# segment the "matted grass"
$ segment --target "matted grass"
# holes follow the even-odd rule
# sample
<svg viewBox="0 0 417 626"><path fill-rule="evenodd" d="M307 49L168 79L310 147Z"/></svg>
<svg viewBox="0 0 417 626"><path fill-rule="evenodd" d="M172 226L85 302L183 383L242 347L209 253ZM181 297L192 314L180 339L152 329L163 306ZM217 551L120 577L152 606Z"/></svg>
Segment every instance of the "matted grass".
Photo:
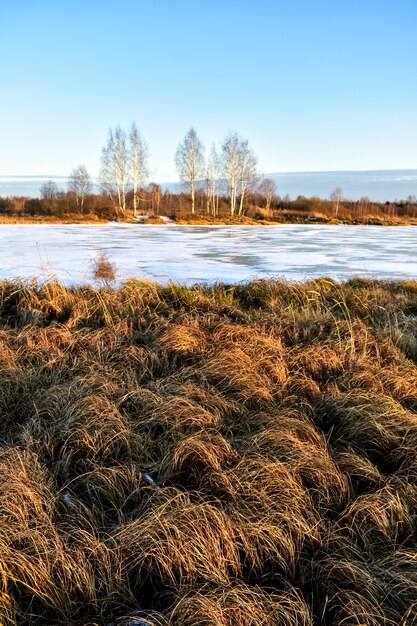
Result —
<svg viewBox="0 0 417 626"><path fill-rule="evenodd" d="M294 285L281 281L257 281L247 285L182 288L130 281L118 288L66 288L59 284L0 282L0 613L2 625L124 625L155 624L180 626L409 626L417 622L417 282L394 283L357 279L341 284L323 279Z"/></svg>

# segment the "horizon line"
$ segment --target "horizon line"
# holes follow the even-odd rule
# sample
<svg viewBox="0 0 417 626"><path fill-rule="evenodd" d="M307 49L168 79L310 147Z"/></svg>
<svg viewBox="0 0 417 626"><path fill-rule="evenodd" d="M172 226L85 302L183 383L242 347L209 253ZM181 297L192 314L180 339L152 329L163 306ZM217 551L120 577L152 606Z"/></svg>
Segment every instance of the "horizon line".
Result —
<svg viewBox="0 0 417 626"><path fill-rule="evenodd" d="M308 170L274 171L265 172L265 176L272 175L303 174L331 174L354 173L365 173L388 172L417 172L417 167L406 167L402 168L391 168L369 169L346 169L324 170ZM16 180L29 179L33 179L37 180L42 178L47 179L65 179L69 178L70 174L40 174L0 174L0 180L11 179ZM175 180L165 180L164 183L176 183L181 181ZM92 176L92 178L97 178L97 176Z"/></svg>

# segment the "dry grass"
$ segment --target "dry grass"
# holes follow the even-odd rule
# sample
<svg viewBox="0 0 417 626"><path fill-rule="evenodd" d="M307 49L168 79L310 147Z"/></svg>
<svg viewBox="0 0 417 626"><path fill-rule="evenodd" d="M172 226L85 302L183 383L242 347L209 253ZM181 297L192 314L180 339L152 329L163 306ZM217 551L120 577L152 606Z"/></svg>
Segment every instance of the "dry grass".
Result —
<svg viewBox="0 0 417 626"><path fill-rule="evenodd" d="M47 215L39 214L31 215L27 214L21 215L17 214L11 215L0 214L0 224L21 224L44 223L69 224L90 223L107 223L108 221L93 213L69 213L71 214L55 215Z"/></svg>
<svg viewBox="0 0 417 626"><path fill-rule="evenodd" d="M116 279L117 269L115 264L109 260L105 253L102 252L96 257L92 260L92 272L94 280L99 282L107 286L113 283Z"/></svg>
<svg viewBox="0 0 417 626"><path fill-rule="evenodd" d="M0 282L0 623L6 625L165 626L406 626L417 622L417 282L397 283L355 279L341 285L324 278L295 286L281 281L257 281L246 286L181 287L129 281L117 289L87 287L68 289L58 284Z"/></svg>

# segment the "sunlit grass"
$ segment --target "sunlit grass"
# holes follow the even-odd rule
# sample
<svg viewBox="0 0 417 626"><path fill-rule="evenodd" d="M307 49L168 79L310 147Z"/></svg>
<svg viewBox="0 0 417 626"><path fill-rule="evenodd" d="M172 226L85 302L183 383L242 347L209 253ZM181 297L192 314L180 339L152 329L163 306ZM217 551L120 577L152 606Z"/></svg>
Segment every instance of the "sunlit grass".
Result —
<svg viewBox="0 0 417 626"><path fill-rule="evenodd" d="M298 284L261 280L245 285L184 286L172 283L165 286L132 280L118 286L68 288L55 281L43 284L7 281L0 282L0 609L2 624L130 625L147 623L189 626L273 626L410 625L417 621L417 283L356 279L340 284L326 278Z"/></svg>

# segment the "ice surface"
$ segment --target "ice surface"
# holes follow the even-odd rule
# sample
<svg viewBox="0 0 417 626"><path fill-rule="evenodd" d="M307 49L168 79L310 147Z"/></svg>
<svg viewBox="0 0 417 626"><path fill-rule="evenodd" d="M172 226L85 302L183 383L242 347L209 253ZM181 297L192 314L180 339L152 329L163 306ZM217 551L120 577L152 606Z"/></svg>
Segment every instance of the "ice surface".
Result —
<svg viewBox="0 0 417 626"><path fill-rule="evenodd" d="M228 283L248 280L260 276L284 276L291 280L322 276L344 279L355 275L385 278L417 278L417 227L350 226L344 225L282 225L266 227L246 226L185 226L171 225L161 226L111 223L103 225L0 225L0 276L8 278L57 277L67 284L91 281L91 259L101 252L106 253L111 261L117 263L119 280L131 277L165 282L172 280L186 283L222 281Z"/></svg>

